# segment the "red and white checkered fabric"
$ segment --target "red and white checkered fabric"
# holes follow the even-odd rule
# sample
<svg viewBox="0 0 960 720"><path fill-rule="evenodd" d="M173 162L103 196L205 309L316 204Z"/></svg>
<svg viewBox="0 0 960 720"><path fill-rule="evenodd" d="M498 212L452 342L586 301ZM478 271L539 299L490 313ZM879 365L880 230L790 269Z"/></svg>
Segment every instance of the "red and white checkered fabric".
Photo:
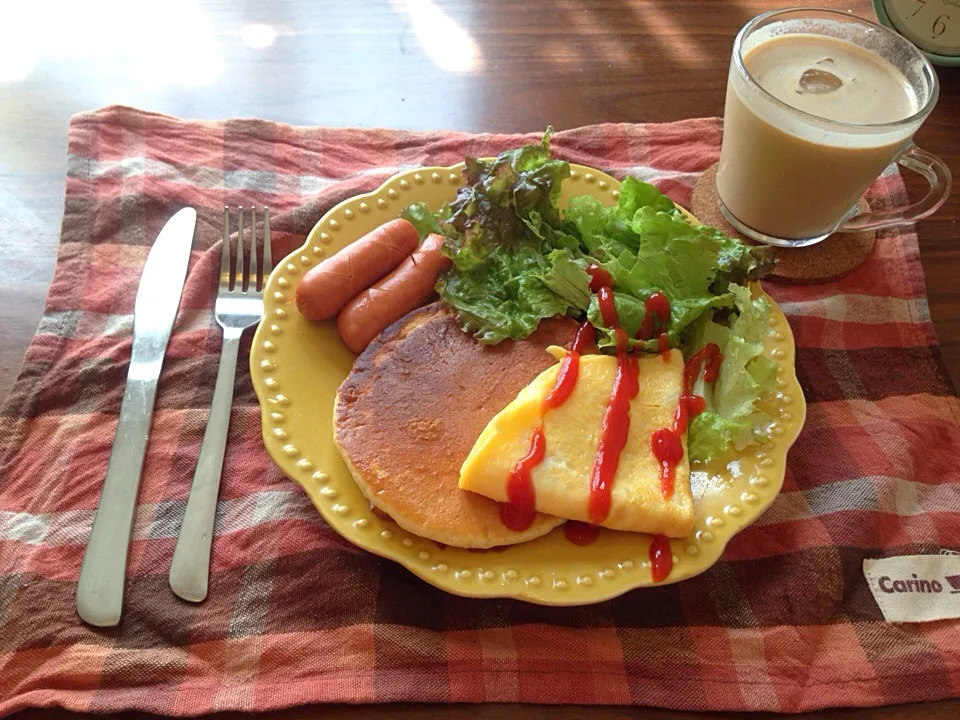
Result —
<svg viewBox="0 0 960 720"><path fill-rule="evenodd" d="M265 710L303 703L413 701L450 702L634 703L684 709L797 711L836 705L874 705L960 696L960 626L955 622L885 624L860 572L863 558L960 548L960 407L943 369L928 311L916 237L911 229L883 234L868 262L843 280L815 286L765 285L789 317L798 344L797 370L809 404L806 426L791 453L784 491L761 520L737 536L713 570L680 584L631 592L613 601L577 609L457 598L428 586L398 566L353 547L328 528L298 487L281 476L261 445L259 413L247 370L241 361L217 521L210 595L201 606L181 602L167 588L167 574L211 399L221 337L211 318L223 204L269 205L275 212L275 254L294 248L326 208L411 166L455 164L466 154L489 155L535 137L292 127L261 121L189 122L115 106L71 120L64 220L58 262L44 317L13 393L0 412L0 713L51 704L93 713L135 709L176 716L223 710ZM124 623L109 631L87 628L74 613L75 585L112 443L129 358L134 297L147 251L166 219L185 204L199 209L199 223L187 286L162 375L134 533ZM662 125L600 125L556 133L553 148L564 159L655 182L681 204L689 201L693 182L718 156L721 124L713 118ZM903 200L900 177L882 177L870 194L874 206Z"/></svg>

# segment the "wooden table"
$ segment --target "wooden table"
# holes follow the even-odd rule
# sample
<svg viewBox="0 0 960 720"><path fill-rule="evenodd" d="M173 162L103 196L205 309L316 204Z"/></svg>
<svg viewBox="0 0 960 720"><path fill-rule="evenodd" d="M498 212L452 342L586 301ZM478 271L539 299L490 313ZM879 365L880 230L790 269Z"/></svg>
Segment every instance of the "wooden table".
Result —
<svg viewBox="0 0 960 720"><path fill-rule="evenodd" d="M412 129L447 128L471 131L532 131L551 123L559 129L597 122L655 122L722 114L729 55L736 30L754 15L785 4L768 0L658 2L635 0L475 0L461 3L420 0L354 0L339 2L248 0L242 3L213 0L171 3L155 0L110 4L114 11L102 16L70 0L60 0L60 12L32 15L39 3L20 2L16 63L0 66L0 261L5 279L0 285L0 397L8 393L40 316L55 260L64 185L67 120L71 114L116 102L191 118L254 116L301 125L388 126ZM918 225L931 311L949 371L956 382L960 374L960 249L953 243L960 227L960 198L956 192L938 214ZM635 709L417 705L305 709L277 714L273 717L382 718L628 718L692 718L693 714ZM960 70L943 69L940 103L917 137L919 145L941 156L960 174ZM878 710L823 712L804 717L885 718L951 718L960 716L960 701ZM818 4L873 17L869 0L818 0ZM923 181L907 177L912 196L923 192ZM52 711L35 715L61 718L68 713Z"/></svg>

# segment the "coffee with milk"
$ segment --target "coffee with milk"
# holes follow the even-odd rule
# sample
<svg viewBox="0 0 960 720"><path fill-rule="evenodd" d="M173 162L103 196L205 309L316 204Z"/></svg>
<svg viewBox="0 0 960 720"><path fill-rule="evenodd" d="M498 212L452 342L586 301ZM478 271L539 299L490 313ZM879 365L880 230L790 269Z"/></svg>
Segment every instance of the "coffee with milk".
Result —
<svg viewBox="0 0 960 720"><path fill-rule="evenodd" d="M742 62L752 84L732 67L726 98L723 145L717 176L717 192L727 211L753 230L780 238L808 238L832 231L850 212L872 181L910 144L913 127L883 125L907 119L918 111L919 102L911 84L900 70L878 54L843 39L823 35L796 33L764 38L743 50ZM856 132L832 131L817 119L858 126Z"/></svg>

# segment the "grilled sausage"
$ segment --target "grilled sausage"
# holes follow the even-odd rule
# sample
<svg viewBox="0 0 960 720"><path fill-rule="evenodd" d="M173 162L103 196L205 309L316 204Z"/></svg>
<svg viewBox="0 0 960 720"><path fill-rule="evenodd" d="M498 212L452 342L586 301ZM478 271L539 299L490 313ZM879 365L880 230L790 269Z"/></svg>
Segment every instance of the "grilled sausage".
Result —
<svg viewBox="0 0 960 720"><path fill-rule="evenodd" d="M442 236L434 234L427 237L421 246L399 265L390 275L349 302L340 312L337 325L341 338L348 348L357 353L362 352L374 337L378 335L388 326L412 310L423 305L431 298L439 275L449 267L450 261L441 251L444 241Z"/></svg>
<svg viewBox="0 0 960 720"><path fill-rule="evenodd" d="M419 240L418 232L408 220L396 219L382 225L306 272L297 287L296 300L298 308L302 315L313 322L331 319L352 299L396 268L417 247Z"/></svg>

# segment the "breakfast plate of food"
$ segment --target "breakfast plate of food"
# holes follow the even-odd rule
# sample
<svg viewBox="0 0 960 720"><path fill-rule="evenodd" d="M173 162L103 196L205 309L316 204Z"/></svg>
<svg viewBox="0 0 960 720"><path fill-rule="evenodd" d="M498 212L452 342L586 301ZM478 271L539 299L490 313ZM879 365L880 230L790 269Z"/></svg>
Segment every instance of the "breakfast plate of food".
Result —
<svg viewBox="0 0 960 720"><path fill-rule="evenodd" d="M717 561L730 538L759 517L782 487L787 453L804 421L805 403L794 369L794 343L786 318L757 281L772 266L768 252L703 226L653 186L556 159L549 152L549 131L541 142L451 167L425 167L397 174L375 191L340 202L320 220L302 246L277 265L266 286L264 318L252 342L251 375L261 407L264 445L279 467L301 486L335 532L370 552L394 560L439 589L470 597L509 597L552 606L595 603L637 588L675 582L703 573Z"/></svg>

